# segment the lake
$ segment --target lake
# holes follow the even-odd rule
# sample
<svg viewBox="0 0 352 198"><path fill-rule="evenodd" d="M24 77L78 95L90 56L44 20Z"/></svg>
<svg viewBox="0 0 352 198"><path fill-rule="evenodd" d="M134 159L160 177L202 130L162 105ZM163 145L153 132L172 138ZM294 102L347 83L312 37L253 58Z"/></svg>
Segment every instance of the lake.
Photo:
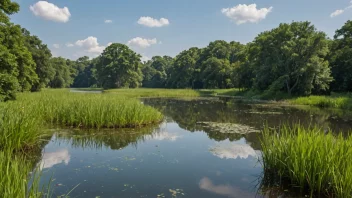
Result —
<svg viewBox="0 0 352 198"><path fill-rule="evenodd" d="M324 110L303 106L292 107L274 103L248 104L226 98L176 99L140 99L144 104L152 106L164 113L166 119L159 125L140 129L88 130L57 129L55 134L43 150L42 159L39 163L43 173L43 185L52 179L53 198L70 192L69 197L105 198L124 197L192 197L212 198L217 197L271 197L269 190L265 196L260 189L260 181L263 168L258 160L261 154L260 147L260 131L266 124L270 127L276 127L282 124L300 123L306 126L316 124L321 127L346 134L352 127L352 112L337 110Z"/></svg>

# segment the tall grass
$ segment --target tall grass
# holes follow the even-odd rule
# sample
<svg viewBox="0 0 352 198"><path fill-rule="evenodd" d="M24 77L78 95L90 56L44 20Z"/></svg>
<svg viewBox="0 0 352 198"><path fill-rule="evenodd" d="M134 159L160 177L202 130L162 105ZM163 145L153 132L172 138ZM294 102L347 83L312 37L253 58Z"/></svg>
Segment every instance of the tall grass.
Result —
<svg viewBox="0 0 352 198"><path fill-rule="evenodd" d="M57 124L69 126L89 128L110 128L133 127L137 127L158 122L162 120L162 114L153 108L152 107L143 105L139 100L115 95L103 94L95 94L73 93L67 92L67 90L53 90L43 92L23 95L19 99L30 105L35 105L38 113L46 123Z"/></svg>
<svg viewBox="0 0 352 198"><path fill-rule="evenodd" d="M30 186L28 186L28 182L29 174L32 170L32 165L27 160L20 156L13 156L12 152L8 151L0 151L0 196L3 198L15 198L26 197L30 198L43 197L44 193L40 192L39 185L39 177L38 172L32 173L32 181Z"/></svg>
<svg viewBox="0 0 352 198"><path fill-rule="evenodd" d="M264 174L263 185L283 185L287 184L294 188L298 188L302 194L307 193L312 197L323 195L329 197L352 197L352 135L346 139L341 135L334 136L330 131L326 133L318 127L304 128L299 125L293 127L283 126L277 129L272 129L266 128L263 133L262 142L262 161L264 169Z"/></svg>
<svg viewBox="0 0 352 198"><path fill-rule="evenodd" d="M195 90L189 89L165 89L145 88L140 88L136 89L118 89L104 90L104 93L113 93L121 96L130 97L135 97L133 98L140 97L198 97L202 94L201 93Z"/></svg>
<svg viewBox="0 0 352 198"><path fill-rule="evenodd" d="M352 110L352 97L349 95L340 95L334 96L317 96L301 97L294 99L289 100L290 103L300 105L306 105L315 106L323 108L338 108Z"/></svg>

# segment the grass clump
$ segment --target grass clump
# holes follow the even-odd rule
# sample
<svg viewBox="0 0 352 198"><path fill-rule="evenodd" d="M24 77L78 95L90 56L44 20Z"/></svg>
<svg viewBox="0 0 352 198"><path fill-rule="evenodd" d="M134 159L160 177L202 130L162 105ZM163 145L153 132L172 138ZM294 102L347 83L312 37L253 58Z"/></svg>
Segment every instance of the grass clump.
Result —
<svg viewBox="0 0 352 198"><path fill-rule="evenodd" d="M0 151L0 194L2 198L18 198L22 197L35 198L43 197L44 194L40 192L39 185L39 176L37 173L33 173L30 184L32 185L28 186L28 180L29 174L32 169L32 165L27 160L20 156L14 156L11 151Z"/></svg>
<svg viewBox="0 0 352 198"><path fill-rule="evenodd" d="M190 89L165 89L145 88L139 88L137 89L115 89L105 90L104 93L112 93L117 94L121 96L138 98L141 97L198 97L201 95L198 91Z"/></svg>
<svg viewBox="0 0 352 198"><path fill-rule="evenodd" d="M17 102L9 102L0 105L0 150L8 149L13 151L26 150L31 150L38 147L38 142L44 134L42 130L41 131L42 123L41 118L36 107L32 104L25 103L15 101Z"/></svg>
<svg viewBox="0 0 352 198"><path fill-rule="evenodd" d="M326 133L318 127L304 128L299 125L291 127L283 126L278 129L273 129L265 128L262 139L262 161L264 169L264 174L263 185L266 186L280 185L289 186L293 188L298 188L302 194L308 194L312 197L316 196L337 197L352 197L352 136L345 138L341 135L335 136L330 132Z"/></svg>
<svg viewBox="0 0 352 198"><path fill-rule="evenodd" d="M37 93L27 94L20 96L20 101L24 101L29 105L35 105L41 118L48 123L70 126L88 128L111 128L134 127L138 127L162 121L162 114L153 108L152 107L143 105L139 100L116 95L104 94L71 93L66 90L49 90Z"/></svg>
<svg viewBox="0 0 352 198"><path fill-rule="evenodd" d="M317 96L301 97L294 99L289 100L290 103L298 105L306 105L315 106L323 108L338 108L352 110L352 99L351 95L345 94L347 95L342 95L322 96Z"/></svg>

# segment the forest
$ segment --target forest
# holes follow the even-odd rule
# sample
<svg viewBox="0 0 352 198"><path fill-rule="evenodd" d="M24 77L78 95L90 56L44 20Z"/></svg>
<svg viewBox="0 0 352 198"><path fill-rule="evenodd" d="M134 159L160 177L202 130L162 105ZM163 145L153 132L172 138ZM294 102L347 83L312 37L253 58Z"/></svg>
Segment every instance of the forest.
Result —
<svg viewBox="0 0 352 198"><path fill-rule="evenodd" d="M193 47L179 53L176 57L164 56L155 56L145 62L141 62L141 56L124 44L114 43L107 47L101 55L92 59L86 56L73 60L60 57L53 57L47 45L42 42L39 38L20 26L11 22L9 16L19 11L19 4L6 0L0 6L0 102L15 99L18 92L39 91L43 88L66 88L70 87L81 88L95 87L104 89L145 87L150 88L164 88L215 89L238 88L244 91L249 91L260 93L264 96L273 96L279 94L285 94L289 96L328 95L332 92L352 92L352 28L352 21L348 21L335 33L334 38L328 38L327 34L316 29L314 25L307 21L301 22L283 23L271 30L260 33L253 41L245 44L220 40L214 41L204 48Z"/></svg>

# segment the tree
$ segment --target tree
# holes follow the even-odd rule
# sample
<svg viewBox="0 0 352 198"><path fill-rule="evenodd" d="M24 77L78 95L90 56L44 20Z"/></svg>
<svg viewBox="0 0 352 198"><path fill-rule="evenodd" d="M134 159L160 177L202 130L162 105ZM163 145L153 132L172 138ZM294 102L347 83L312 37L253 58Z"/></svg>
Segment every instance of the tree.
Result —
<svg viewBox="0 0 352 198"><path fill-rule="evenodd" d="M50 82L49 84L51 88L65 88L70 87L70 86L73 82L72 74L70 70L70 68L67 64L67 60L61 57L53 57L55 58L51 58L50 63L53 67L55 71L55 74L53 78Z"/></svg>
<svg viewBox="0 0 352 198"><path fill-rule="evenodd" d="M46 87L50 81L51 80L52 80L55 74L55 70L54 69L50 63L50 59L52 55L50 50L48 49L47 45L43 44L41 40L36 36L32 36L29 31L23 28L22 29L22 33L25 39L25 44L28 49L30 52L35 63L35 71L38 76L39 80L35 83L33 85L31 89L33 91L38 91L42 88Z"/></svg>
<svg viewBox="0 0 352 198"><path fill-rule="evenodd" d="M74 66L75 70L78 72L74 80L72 87L90 87L96 84L96 80L93 74L94 62L95 64L96 60L97 59L89 60L89 57L85 56L76 60Z"/></svg>
<svg viewBox="0 0 352 198"><path fill-rule="evenodd" d="M141 56L133 51L127 46L122 44L114 43L106 48L102 54L98 57L96 67L96 75L98 83L105 89L112 88L117 88L126 87L135 88L140 86L142 81L143 77L141 70L141 62L140 60Z"/></svg>
<svg viewBox="0 0 352 198"><path fill-rule="evenodd" d="M142 70L145 77L143 81L143 86L148 87L161 88L165 88L167 85L168 78L170 77L170 72L172 67L173 61L172 57L166 56L160 57L162 56L153 56L151 60L145 63Z"/></svg>
<svg viewBox="0 0 352 198"><path fill-rule="evenodd" d="M285 90L289 95L293 94L302 95L308 95L315 91L317 92L327 90L332 79L330 75L330 71L328 61L326 61L326 56L329 51L327 39L325 33L316 31L315 27L308 22L294 22L290 24L280 24L280 26L270 31L263 32L256 37L253 43L250 44L249 58L252 62L254 71L256 76L255 81L255 87L260 90L283 91Z"/></svg>
<svg viewBox="0 0 352 198"><path fill-rule="evenodd" d="M332 76L334 77L334 81L332 83L332 90L337 91L352 91L352 58L351 60L352 54L352 21L348 20L343 27L337 30L334 37L334 41L331 43L331 47L330 60L332 71Z"/></svg>
<svg viewBox="0 0 352 198"><path fill-rule="evenodd" d="M196 64L199 58L200 51L198 48L194 47L184 51L177 55L174 61L173 66L170 70L170 76L168 80L168 83L169 87L178 88L194 88L195 76L196 68Z"/></svg>
<svg viewBox="0 0 352 198"><path fill-rule="evenodd" d="M9 19L8 15L10 15L18 12L19 10L19 4L15 2L11 2L11 0L1 0L0 3L0 23L9 23Z"/></svg>
<svg viewBox="0 0 352 198"><path fill-rule="evenodd" d="M34 83L38 82L38 78L35 72L35 64L32 58L30 53L25 45L25 41L21 31L21 26L10 23L8 15L16 13L19 9L19 5L8 0L0 1L0 71L1 80L0 85L0 95L1 100L5 100L14 99L16 91L25 91L30 89Z"/></svg>

